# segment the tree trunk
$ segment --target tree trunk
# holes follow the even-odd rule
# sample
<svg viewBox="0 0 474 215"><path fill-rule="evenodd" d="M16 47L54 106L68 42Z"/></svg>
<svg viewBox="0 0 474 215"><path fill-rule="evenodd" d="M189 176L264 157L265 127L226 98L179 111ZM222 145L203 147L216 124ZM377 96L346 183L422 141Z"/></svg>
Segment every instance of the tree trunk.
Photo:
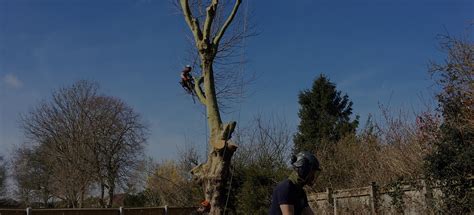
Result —
<svg viewBox="0 0 474 215"><path fill-rule="evenodd" d="M227 197L226 193L230 170L231 163L231 159L237 147L229 141L231 135L235 126L235 122L227 124L223 126L220 116L215 90L212 63L203 57L203 65L202 66L204 78L204 85L206 96L207 117L210 130L210 138L209 143L211 150L208 156L207 163L200 165L192 170L193 174L202 185L204 190L206 200L210 202L211 206L211 210L209 214L223 214L225 210Z"/></svg>
<svg viewBox="0 0 474 215"><path fill-rule="evenodd" d="M77 196L78 198L78 193L75 191L73 191L69 193L71 195L68 197L70 202L70 206L68 207L73 208L77 208L78 203Z"/></svg>
<svg viewBox="0 0 474 215"><path fill-rule="evenodd" d="M83 208L85 206L83 205L85 194L85 190L86 189L82 188L80 194L78 205L79 208Z"/></svg>
<svg viewBox="0 0 474 215"><path fill-rule="evenodd" d="M100 206L104 208L105 208L105 202L104 200L105 196L104 198L105 194L105 186L102 182L101 185L101 193L99 201Z"/></svg>
<svg viewBox="0 0 474 215"><path fill-rule="evenodd" d="M204 53L201 57L202 65L202 69L204 77L204 87L206 98L206 110L208 122L210 129L210 143L212 147L219 137L220 138L219 134L221 133L222 127L222 123L220 115L219 110L216 93L215 91L214 74L212 61L212 57L210 57L211 53Z"/></svg>
<svg viewBox="0 0 474 215"><path fill-rule="evenodd" d="M211 210L209 214L223 214L226 206L227 194L227 188L230 171L231 159L236 149L231 146L227 146L222 149L214 149L209 153L207 163L198 166L192 170L192 173L201 184L204 190L205 199L210 202L211 206Z"/></svg>
<svg viewBox="0 0 474 215"><path fill-rule="evenodd" d="M111 208L113 204L114 196L114 184L111 184L108 190L109 200L107 206L107 208Z"/></svg>
<svg viewBox="0 0 474 215"><path fill-rule="evenodd" d="M226 186L228 182L230 165L231 158L233 154L233 151L227 150L221 150L219 151L214 151L209 154L208 161L209 168L208 171L208 178L204 179L204 184L205 198L209 201L211 205L211 209L210 214L223 214L225 209L227 197L226 192Z"/></svg>

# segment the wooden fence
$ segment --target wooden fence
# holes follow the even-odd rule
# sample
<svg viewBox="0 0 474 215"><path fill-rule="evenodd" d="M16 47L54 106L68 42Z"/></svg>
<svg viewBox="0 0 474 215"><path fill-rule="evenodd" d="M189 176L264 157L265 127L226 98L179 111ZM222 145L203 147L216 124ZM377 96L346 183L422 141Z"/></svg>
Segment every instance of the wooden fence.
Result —
<svg viewBox="0 0 474 215"><path fill-rule="evenodd" d="M325 192L309 194L308 197L311 206L316 214L330 215L351 214L402 214L406 215L425 214L436 214L437 208L440 207L442 193L439 187L431 187L423 180L400 183L396 186L384 187L380 188L375 183L371 183L370 186L350 189L336 190L327 189ZM33 209L29 208L25 209L0 209L0 215L189 215L195 214L196 208L191 207L187 208L170 207L145 208L124 208L102 209ZM470 179L474 180L474 177Z"/></svg>
<svg viewBox="0 0 474 215"><path fill-rule="evenodd" d="M96 208L92 209L83 209L85 208L77 209L33 209L29 208L25 209L0 209L0 215L187 215L194 214L197 208L189 207L191 208L165 207L157 207L155 208L121 208L99 209Z"/></svg>
<svg viewBox="0 0 474 215"><path fill-rule="evenodd" d="M326 192L316 193L308 195L311 206L316 214L329 214L333 215L346 214L403 214L407 215L424 214L432 214L437 206L438 207L441 200L441 191L437 188L432 188L427 185L424 180L421 180L400 185L395 188L393 186L389 187L379 188L374 182L370 186L350 189L332 191L331 189L327 189Z"/></svg>

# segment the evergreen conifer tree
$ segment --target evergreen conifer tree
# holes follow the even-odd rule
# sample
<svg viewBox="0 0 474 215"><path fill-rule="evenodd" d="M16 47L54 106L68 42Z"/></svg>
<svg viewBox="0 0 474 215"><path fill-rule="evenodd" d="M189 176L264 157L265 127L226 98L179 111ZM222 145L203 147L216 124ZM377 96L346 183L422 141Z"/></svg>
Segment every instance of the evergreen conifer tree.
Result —
<svg viewBox="0 0 474 215"><path fill-rule="evenodd" d="M330 81L325 75L321 74L319 78L315 79L311 89L300 92L299 97L300 110L298 114L301 120L297 132L294 137L294 152L305 150L315 152L319 147L323 147L327 144L336 142L346 135L355 133L357 127L359 122L359 116L356 116L354 120L351 120L352 110L353 103L346 94L341 97L341 92L337 90L335 84Z"/></svg>

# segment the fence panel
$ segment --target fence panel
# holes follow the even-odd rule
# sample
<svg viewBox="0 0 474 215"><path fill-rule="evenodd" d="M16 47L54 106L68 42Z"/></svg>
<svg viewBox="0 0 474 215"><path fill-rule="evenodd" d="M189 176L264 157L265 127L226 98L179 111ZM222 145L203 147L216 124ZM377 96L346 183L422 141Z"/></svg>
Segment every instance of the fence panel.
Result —
<svg viewBox="0 0 474 215"><path fill-rule="evenodd" d="M332 195L334 199L334 206L335 204L334 213L337 214L370 214L372 210L371 209L371 187L362 187L358 188L339 190L335 191Z"/></svg>
<svg viewBox="0 0 474 215"><path fill-rule="evenodd" d="M310 205L317 214L403 214L407 215L428 214L433 214L440 209L442 202L442 194L440 186L430 186L423 180L414 180L412 181L404 182L397 187L389 186L379 187L374 183L367 187L349 189L332 191L328 188L326 192L316 193L308 195Z"/></svg>
<svg viewBox="0 0 474 215"><path fill-rule="evenodd" d="M336 214L371 214L372 210L370 204L370 196L366 195L367 196L361 196L349 197L351 196L335 198L334 201L336 206L334 212Z"/></svg>
<svg viewBox="0 0 474 215"><path fill-rule="evenodd" d="M168 215L189 215L195 213L197 210L197 208L168 208Z"/></svg>
<svg viewBox="0 0 474 215"><path fill-rule="evenodd" d="M192 207L185 208L175 207L168 207L166 210L165 207L156 207L154 208L122 208L122 214L120 214L120 209L118 208L103 209L99 208L91 208L87 209L83 208L79 209L31 209L30 212L31 215L168 215L185 215L194 214L198 208ZM0 209L0 215L27 215L26 209Z"/></svg>
<svg viewBox="0 0 474 215"><path fill-rule="evenodd" d="M165 215L165 209L160 207L161 208L123 208L123 215Z"/></svg>
<svg viewBox="0 0 474 215"><path fill-rule="evenodd" d="M0 215L26 215L27 213L26 214L26 209L0 209Z"/></svg>
<svg viewBox="0 0 474 215"><path fill-rule="evenodd" d="M315 193L311 195L307 196L311 207L315 213L316 214L327 215L332 214L333 209L333 205L332 190L328 188L327 188L326 192L322 193Z"/></svg>
<svg viewBox="0 0 474 215"><path fill-rule="evenodd" d="M116 208L112 209L95 209L97 208L91 209L86 209L82 208L84 209L32 209L31 211L31 215L120 215L120 211Z"/></svg>

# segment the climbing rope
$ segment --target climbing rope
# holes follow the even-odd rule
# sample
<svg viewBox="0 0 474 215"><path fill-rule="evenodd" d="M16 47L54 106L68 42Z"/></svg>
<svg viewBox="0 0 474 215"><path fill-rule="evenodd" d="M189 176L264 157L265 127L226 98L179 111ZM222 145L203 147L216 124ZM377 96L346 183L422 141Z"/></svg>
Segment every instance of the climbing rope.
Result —
<svg viewBox="0 0 474 215"><path fill-rule="evenodd" d="M240 78L241 76L240 85L240 95L242 98L243 94L243 82L244 84L243 75L244 68L245 44L245 37L247 29L248 9L249 0L248 2L247 0L244 12L244 16L243 31L242 45L240 67ZM227 208L232 187L233 178L235 170L235 165L232 165L231 174L226 201L224 209L224 215L226 214L226 210ZM240 122L242 105L242 101L239 102L238 117L237 115L238 122ZM230 161L232 164L232 157ZM230 131L229 134L227 135L230 135ZM226 150L227 146L226 148L224 150ZM225 151L224 152L225 155Z"/></svg>

